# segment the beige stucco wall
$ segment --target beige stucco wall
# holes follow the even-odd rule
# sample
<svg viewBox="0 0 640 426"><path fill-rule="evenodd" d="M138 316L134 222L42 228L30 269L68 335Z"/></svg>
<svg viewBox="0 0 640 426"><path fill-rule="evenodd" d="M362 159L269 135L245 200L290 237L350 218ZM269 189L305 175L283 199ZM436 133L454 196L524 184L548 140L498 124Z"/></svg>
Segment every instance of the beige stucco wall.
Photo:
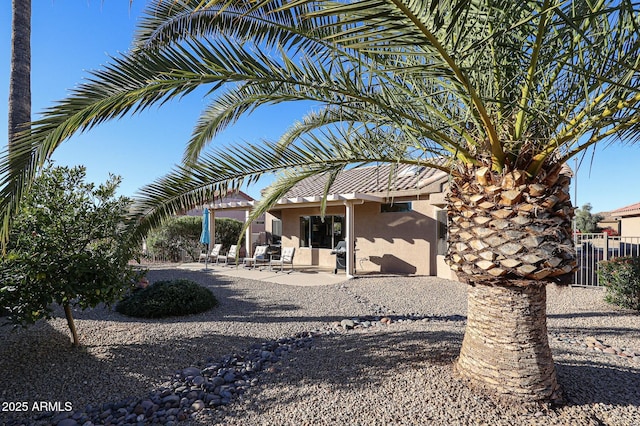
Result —
<svg viewBox="0 0 640 426"><path fill-rule="evenodd" d="M620 221L621 223L621 236L626 237L640 237L640 217L622 217Z"/></svg>
<svg viewBox="0 0 640 426"><path fill-rule="evenodd" d="M455 274L446 263L444 255L438 255L436 258L436 265L437 271L436 275L440 278L448 279L453 280L458 280Z"/></svg>
<svg viewBox="0 0 640 426"><path fill-rule="evenodd" d="M380 204L374 203L366 203L355 208L355 234L357 239L356 248L356 269L362 272L374 271L379 272L402 273L424 275L435 275L436 265L434 250L436 246L436 222L434 208L426 201L412 201L412 212L380 213Z"/></svg>
<svg viewBox="0 0 640 426"><path fill-rule="evenodd" d="M354 212L355 216L354 231L356 239L356 273L378 272L385 273L398 273L424 275L436 275L440 265L441 270L438 275L450 277L448 268L435 257L437 231L436 214L437 209L426 200L412 200L412 212L381 213L379 203L369 202L355 206ZM282 246L294 246L296 250L294 263L298 265L310 265L331 268L335 267L335 257L329 249L299 247L300 216L319 215L319 207L307 208L290 208L279 212L283 227ZM327 207L327 215L345 215L345 207L341 205ZM267 229L271 218L267 215Z"/></svg>
<svg viewBox="0 0 640 426"><path fill-rule="evenodd" d="M611 219L609 220L604 220L597 223L597 226L602 229L610 228L614 230L616 233L620 234L620 221Z"/></svg>

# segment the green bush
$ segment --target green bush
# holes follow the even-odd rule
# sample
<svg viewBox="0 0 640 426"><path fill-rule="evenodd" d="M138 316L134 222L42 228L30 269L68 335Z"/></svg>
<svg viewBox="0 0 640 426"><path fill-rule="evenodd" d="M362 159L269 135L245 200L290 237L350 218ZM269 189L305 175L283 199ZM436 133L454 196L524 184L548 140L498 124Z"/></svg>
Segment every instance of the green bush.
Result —
<svg viewBox="0 0 640 426"><path fill-rule="evenodd" d="M600 280L607 288L605 299L608 303L614 304L622 307L640 311L640 257L621 257L608 261L600 262L600 267L598 272Z"/></svg>
<svg viewBox="0 0 640 426"><path fill-rule="evenodd" d="M238 244L238 239L241 235L243 226L242 222L235 219L227 218L215 218L215 242L223 245L225 252L232 245ZM244 237L243 235L240 244L244 244Z"/></svg>
<svg viewBox="0 0 640 426"><path fill-rule="evenodd" d="M217 305L217 300L210 290L199 285L192 281L184 279L179 279L168 281L159 281L144 289L135 290L131 295L119 302L116 306L116 310L124 315L145 318L159 318L171 316L183 316L207 311Z"/></svg>
<svg viewBox="0 0 640 426"><path fill-rule="evenodd" d="M149 250L157 256L161 257L173 262L178 262L182 260L182 253L185 252L193 261L197 261L204 246L199 241L202 228L202 218L199 216L183 216L170 218L158 228L150 232L147 237L147 246Z"/></svg>
<svg viewBox="0 0 640 426"><path fill-rule="evenodd" d="M190 257L191 261L198 261L200 253L206 248L200 242L202 226L202 216L183 216L169 219L158 228L150 232L147 238L147 246L149 251L155 255L173 262L181 262L183 251ZM237 220L228 218L215 218L215 243L221 243L226 251L232 244L238 244L238 239L242 231L243 223Z"/></svg>

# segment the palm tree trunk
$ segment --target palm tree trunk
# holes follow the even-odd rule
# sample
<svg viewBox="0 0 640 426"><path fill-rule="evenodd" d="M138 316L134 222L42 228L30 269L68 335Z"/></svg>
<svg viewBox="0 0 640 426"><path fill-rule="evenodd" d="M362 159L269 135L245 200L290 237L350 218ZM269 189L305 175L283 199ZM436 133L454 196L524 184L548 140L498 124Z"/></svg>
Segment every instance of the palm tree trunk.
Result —
<svg viewBox="0 0 640 426"><path fill-rule="evenodd" d="M448 198L450 225L448 262L460 279L470 284L468 296L468 321L460 356L456 366L459 375L475 383L522 401L543 401L558 398L560 394L547 335L546 320L546 284L550 282L565 283L576 264L571 232L572 206L568 195L570 179L565 169L558 166L548 170L533 180L527 180L525 171L516 171L499 174L486 167L472 168L453 179Z"/></svg>
<svg viewBox="0 0 640 426"><path fill-rule="evenodd" d="M12 0L12 43L8 115L8 139L10 152L12 147L12 142L19 131L25 129L24 125L31 121L31 48L30 44L31 34L31 0Z"/></svg>
<svg viewBox="0 0 640 426"><path fill-rule="evenodd" d="M498 285L477 285L468 287L468 319L460 355L456 364L456 370L461 377L468 379L474 384L487 387L500 394L516 398L521 401L542 401L559 399L561 394L548 341L546 321L546 284L523 286L509 286L507 281L504 286Z"/></svg>

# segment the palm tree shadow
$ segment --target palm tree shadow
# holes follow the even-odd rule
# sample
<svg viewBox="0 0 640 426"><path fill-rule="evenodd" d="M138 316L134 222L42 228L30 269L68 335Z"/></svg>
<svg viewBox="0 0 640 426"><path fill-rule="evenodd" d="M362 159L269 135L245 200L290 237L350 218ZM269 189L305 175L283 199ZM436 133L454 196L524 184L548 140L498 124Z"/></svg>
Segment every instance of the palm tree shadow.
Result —
<svg viewBox="0 0 640 426"><path fill-rule="evenodd" d="M280 364L280 370L266 378L269 387L279 388L283 385L299 384L300 388L316 392L318 386L334 389L345 388L356 393L361 389L378 386L396 377L398 368L414 371L421 371L432 366L439 368L450 369L458 354L462 339L462 333L447 331L430 331L406 332L398 331L379 333L352 333L321 337L315 341L312 349L304 349L290 353ZM303 391L269 396L264 395L258 390L254 397L258 398L257 411L260 406L293 404L302 399L315 397ZM312 357L306 351L314 351Z"/></svg>
<svg viewBox="0 0 640 426"><path fill-rule="evenodd" d="M206 321L229 322L242 322L266 324L275 323L329 323L345 319L343 315L334 314L332 309L327 308L327 315L317 316L299 315L305 308L295 303L288 303L280 300L276 297L263 297L250 290L242 290L233 279L223 275L178 269L156 269L149 272L148 276L152 281L157 277L164 279L172 276L190 279L210 289L216 297L219 303L217 307L201 315L171 319L177 322L197 322ZM260 288L264 283L243 278L242 282ZM123 321L136 321L131 319L121 316Z"/></svg>
<svg viewBox="0 0 640 426"><path fill-rule="evenodd" d="M474 399L485 409L500 413L505 404L512 405L512 400L505 400L476 392L456 377L453 367L462 343L463 330L442 329L437 331L392 331L381 333L354 333L332 336L324 336L315 342L313 348L290 353L281 363L279 371L263 377L265 382L262 387L254 389L251 397L256 403L228 412L227 416L240 418L249 409L259 416L271 407L294 406L305 400L317 400L318 392L325 394L328 400L332 392L343 391L357 394L371 387L384 387L388 381L398 380L399 371L416 372L407 377L429 377L436 370L441 371L437 375L449 375L450 379L446 387L437 391L447 392L449 398ZM589 405L603 404L615 407L640 407L640 391L637 385L640 381L640 371L600 362L556 362L560 383L568 396L567 408L583 406L589 411ZM415 397L427 400L431 398L432 388ZM527 414L535 405L525 405L521 407L522 414ZM394 386L402 393L403 385L400 381ZM266 389L278 389L278 392L270 392ZM305 351L315 351L312 355Z"/></svg>
<svg viewBox="0 0 640 426"><path fill-rule="evenodd" d="M580 360L576 361L574 357L571 361L556 361L556 369L559 381L563 388L569 406L577 405L578 406L596 404L603 404L613 406L632 406L640 409L640 388L638 384L640 380L640 368L634 367L630 364L627 368L604 360L594 359L587 361Z"/></svg>
<svg viewBox="0 0 640 426"><path fill-rule="evenodd" d="M596 318L600 317L605 318L619 317L640 316L639 312L631 311L625 311L609 310L611 311L580 312L578 313L574 312L562 314L549 314L547 317L550 319L566 319L573 320L577 318Z"/></svg>

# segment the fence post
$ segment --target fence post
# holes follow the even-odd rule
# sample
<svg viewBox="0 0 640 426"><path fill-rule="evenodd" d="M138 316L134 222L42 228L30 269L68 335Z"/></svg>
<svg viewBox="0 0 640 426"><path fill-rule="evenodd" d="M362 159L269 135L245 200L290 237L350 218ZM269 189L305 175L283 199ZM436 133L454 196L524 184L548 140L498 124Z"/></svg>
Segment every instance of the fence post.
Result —
<svg viewBox="0 0 640 426"><path fill-rule="evenodd" d="M604 261L608 261L609 259L609 237L607 233L603 233L604 237Z"/></svg>

